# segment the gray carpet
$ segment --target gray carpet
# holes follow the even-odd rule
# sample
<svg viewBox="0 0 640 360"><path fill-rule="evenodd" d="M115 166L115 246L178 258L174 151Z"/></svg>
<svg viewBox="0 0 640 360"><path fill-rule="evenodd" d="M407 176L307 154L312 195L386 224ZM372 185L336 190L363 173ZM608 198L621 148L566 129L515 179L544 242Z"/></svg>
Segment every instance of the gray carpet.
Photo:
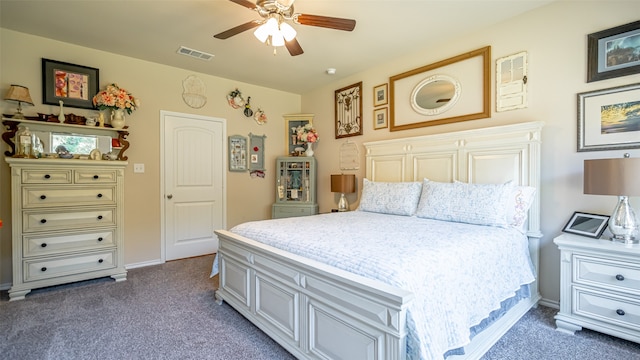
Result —
<svg viewBox="0 0 640 360"><path fill-rule="evenodd" d="M163 359L293 359L293 357L226 304L219 306L214 302L213 291L217 283L208 277L213 257L207 256L170 262L160 265L130 270L127 282L116 283L109 278L99 279L35 290L22 301L8 302L7 291L0 292L0 359ZM554 309L541 307L532 310L484 356L484 360L503 359L581 359L640 359L640 345L586 330L571 336L556 332L553 321Z"/></svg>

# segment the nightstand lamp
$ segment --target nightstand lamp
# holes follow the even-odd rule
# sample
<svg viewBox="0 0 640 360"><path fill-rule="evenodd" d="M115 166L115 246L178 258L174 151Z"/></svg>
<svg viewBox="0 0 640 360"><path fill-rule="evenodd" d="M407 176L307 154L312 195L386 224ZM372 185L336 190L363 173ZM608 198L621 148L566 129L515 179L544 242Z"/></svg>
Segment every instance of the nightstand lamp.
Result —
<svg viewBox="0 0 640 360"><path fill-rule="evenodd" d="M618 202L609 220L609 229L613 235L612 240L629 244L639 243L640 239L638 235L638 223L635 212L629 203L628 196L640 196L640 158L630 158L628 153L623 158L584 160L584 193L586 194L618 196Z"/></svg>
<svg viewBox="0 0 640 360"><path fill-rule="evenodd" d="M18 104L17 112L11 117L14 119L26 119L22 113L22 103L30 105L34 105L33 101L30 96L28 88L20 85L16 85L12 84L6 94L4 100L12 102L17 102Z"/></svg>
<svg viewBox="0 0 640 360"><path fill-rule="evenodd" d="M349 205L345 196L345 193L351 193L355 192L355 174L341 174L339 175L331 175L331 191L334 192L341 193L340 199L338 203L338 211L340 212L349 211Z"/></svg>

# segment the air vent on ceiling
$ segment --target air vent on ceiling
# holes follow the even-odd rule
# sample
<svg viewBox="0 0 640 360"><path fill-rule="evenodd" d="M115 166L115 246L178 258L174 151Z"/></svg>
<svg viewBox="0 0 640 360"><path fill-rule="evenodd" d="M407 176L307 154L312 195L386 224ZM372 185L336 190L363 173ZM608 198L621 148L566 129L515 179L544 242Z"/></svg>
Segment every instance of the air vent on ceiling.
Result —
<svg viewBox="0 0 640 360"><path fill-rule="evenodd" d="M178 54L180 54L188 56L207 61L211 60L214 56L215 55L210 54L200 51L181 46L178 50Z"/></svg>

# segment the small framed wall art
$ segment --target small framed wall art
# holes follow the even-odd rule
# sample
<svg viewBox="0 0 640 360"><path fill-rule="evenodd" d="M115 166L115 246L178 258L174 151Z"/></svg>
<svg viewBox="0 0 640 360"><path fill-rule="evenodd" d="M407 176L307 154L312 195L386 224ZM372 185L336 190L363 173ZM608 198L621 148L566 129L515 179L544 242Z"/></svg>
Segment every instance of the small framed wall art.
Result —
<svg viewBox="0 0 640 360"><path fill-rule="evenodd" d="M43 104L55 105L59 105L59 101L63 101L64 106L89 109L94 109L93 98L98 92L99 86L99 69L90 67L42 58L42 74Z"/></svg>
<svg viewBox="0 0 640 360"><path fill-rule="evenodd" d="M228 137L229 170L230 171L239 172L243 172L248 170L247 165L247 158L248 154L247 149L247 140L244 136L238 135L233 135Z"/></svg>
<svg viewBox="0 0 640 360"><path fill-rule="evenodd" d="M388 85L389 84L385 83L374 87L374 107L380 106L388 104Z"/></svg>
<svg viewBox="0 0 640 360"><path fill-rule="evenodd" d="M562 230L565 232L595 238L600 238L600 237L606 228L610 217L609 216L579 212L575 212Z"/></svg>
<svg viewBox="0 0 640 360"><path fill-rule="evenodd" d="M640 20L631 23L619 26L594 33L588 35L588 65L587 82L591 82L596 81L640 73L640 27Z"/></svg>
<svg viewBox="0 0 640 360"><path fill-rule="evenodd" d="M386 128L388 127L388 107L384 107L379 109L375 109L373 112L374 123L373 125L375 130L379 129Z"/></svg>
<svg viewBox="0 0 640 360"><path fill-rule="evenodd" d="M264 151L265 141L266 135L256 135L249 133L250 147L249 152L250 156L249 163L249 171L261 170L265 170L264 161Z"/></svg>

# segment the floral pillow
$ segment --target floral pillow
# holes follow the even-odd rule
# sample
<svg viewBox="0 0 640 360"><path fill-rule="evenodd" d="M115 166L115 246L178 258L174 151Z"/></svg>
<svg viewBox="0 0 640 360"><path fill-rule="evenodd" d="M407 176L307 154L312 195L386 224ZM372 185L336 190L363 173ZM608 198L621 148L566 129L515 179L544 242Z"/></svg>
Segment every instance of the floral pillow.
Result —
<svg viewBox="0 0 640 360"><path fill-rule="evenodd" d="M372 182L365 178L363 181L363 189L361 198L358 209L359 211L363 211L397 215L411 216L415 213L422 189L422 183L418 182L401 182L397 183L379 182Z"/></svg>
<svg viewBox="0 0 640 360"><path fill-rule="evenodd" d="M525 186L514 186L512 191L509 196L507 208L507 220L511 226L523 232L527 232L524 226L526 222L528 214L528 211L533 202L536 191L535 187Z"/></svg>
<svg viewBox="0 0 640 360"><path fill-rule="evenodd" d="M510 195L513 189L513 182L501 184L471 184L458 182L452 183L445 183L430 181L424 181L423 189L417 209L416 216L425 218L482 225L507 227L510 223L507 219L507 209Z"/></svg>

